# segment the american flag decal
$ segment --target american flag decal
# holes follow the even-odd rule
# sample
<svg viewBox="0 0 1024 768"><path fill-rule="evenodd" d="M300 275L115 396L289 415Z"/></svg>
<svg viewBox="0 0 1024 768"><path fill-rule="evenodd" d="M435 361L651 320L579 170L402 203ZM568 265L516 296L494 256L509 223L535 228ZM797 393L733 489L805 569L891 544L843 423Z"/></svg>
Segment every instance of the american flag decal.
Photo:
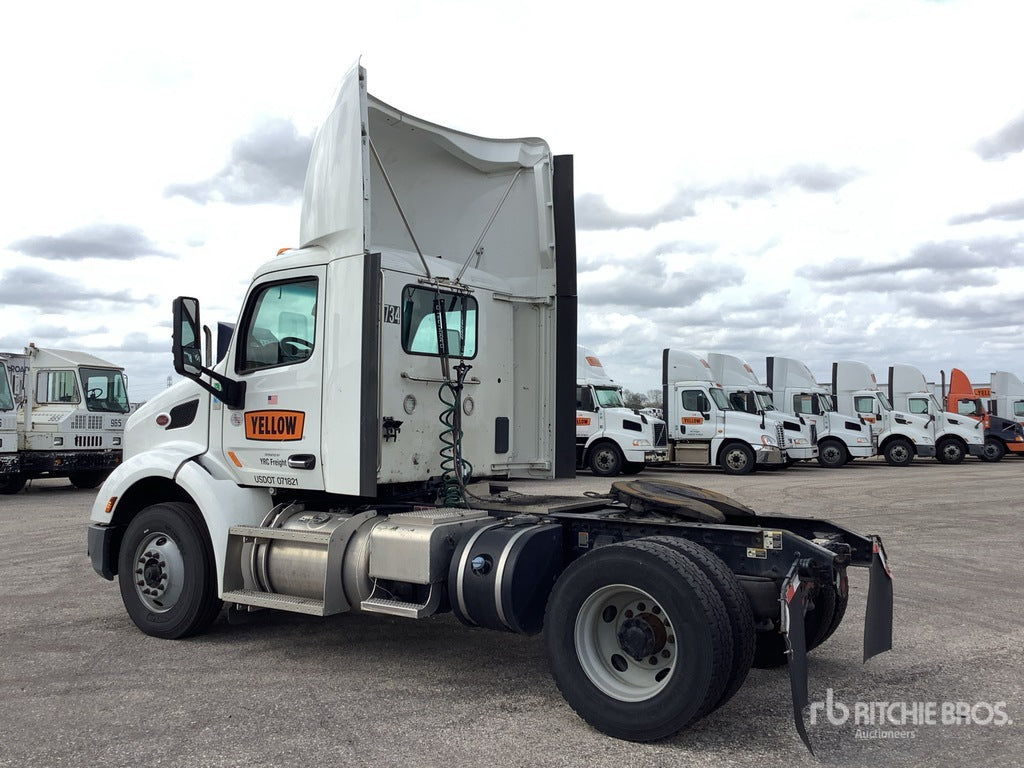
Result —
<svg viewBox="0 0 1024 768"><path fill-rule="evenodd" d="M275 393L275 395L267 395L267 405L276 405L278 402L278 397Z"/></svg>

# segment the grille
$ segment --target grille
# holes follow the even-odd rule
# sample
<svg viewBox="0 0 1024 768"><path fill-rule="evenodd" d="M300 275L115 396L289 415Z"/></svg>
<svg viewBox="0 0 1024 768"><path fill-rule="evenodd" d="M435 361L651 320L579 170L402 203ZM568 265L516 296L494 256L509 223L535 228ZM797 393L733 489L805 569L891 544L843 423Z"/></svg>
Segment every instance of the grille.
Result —
<svg viewBox="0 0 1024 768"><path fill-rule="evenodd" d="M779 447L784 450L786 445L784 426L781 423L776 426L777 435L777 439Z"/></svg>
<svg viewBox="0 0 1024 768"><path fill-rule="evenodd" d="M86 415L80 414L73 416L71 424L72 429L86 429Z"/></svg>
<svg viewBox="0 0 1024 768"><path fill-rule="evenodd" d="M667 446L667 425L664 423L657 423L653 425L654 429L654 446L661 447Z"/></svg>
<svg viewBox="0 0 1024 768"><path fill-rule="evenodd" d="M818 441L817 426L815 423L810 424L810 428L811 444L816 446Z"/></svg>
<svg viewBox="0 0 1024 768"><path fill-rule="evenodd" d="M89 415L87 421L87 428L91 430L98 430L103 428L103 417L100 415Z"/></svg>
<svg viewBox="0 0 1024 768"><path fill-rule="evenodd" d="M102 444L102 436L96 435L76 435L74 441L74 445L77 447L100 447Z"/></svg>

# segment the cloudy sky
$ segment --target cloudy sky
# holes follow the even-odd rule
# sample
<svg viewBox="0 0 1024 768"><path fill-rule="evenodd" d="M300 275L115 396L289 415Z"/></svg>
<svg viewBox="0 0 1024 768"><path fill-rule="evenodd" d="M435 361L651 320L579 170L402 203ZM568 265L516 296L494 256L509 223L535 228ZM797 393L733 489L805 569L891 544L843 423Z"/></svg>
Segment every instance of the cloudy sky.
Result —
<svg viewBox="0 0 1024 768"><path fill-rule="evenodd" d="M201 298L204 322L233 321L254 268L284 247L297 245L300 191L311 140L343 73L361 56L372 94L416 116L488 137L541 136L555 152L575 155L581 342L597 351L609 372L631 390L658 388L662 347L738 353L763 376L765 355L797 356L824 380L834 359L863 360L881 377L891 362L913 363L931 380L955 365L980 382L994 369L1024 374L1024 99L1020 40L1024 3L970 1L553 3L526 0L341 3L184 2L167 3L24 3L5 9L0 82L0 351L17 351L27 344L88 350L128 368L132 400L145 400L167 385L170 366L170 301L179 294Z"/></svg>

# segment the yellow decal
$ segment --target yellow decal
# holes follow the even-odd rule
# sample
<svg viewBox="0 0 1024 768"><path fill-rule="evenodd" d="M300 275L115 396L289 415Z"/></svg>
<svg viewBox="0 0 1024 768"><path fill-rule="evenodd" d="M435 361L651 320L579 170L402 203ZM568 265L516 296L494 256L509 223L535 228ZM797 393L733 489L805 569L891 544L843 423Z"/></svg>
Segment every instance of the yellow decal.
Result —
<svg viewBox="0 0 1024 768"><path fill-rule="evenodd" d="M686 425L699 425L704 423L703 417L681 417L680 423Z"/></svg>
<svg viewBox="0 0 1024 768"><path fill-rule="evenodd" d="M576 426L586 426L590 425L591 421L590 417L576 417Z"/></svg>
<svg viewBox="0 0 1024 768"><path fill-rule="evenodd" d="M267 441L280 441L299 440L303 437L304 412L281 410L245 412L245 439Z"/></svg>

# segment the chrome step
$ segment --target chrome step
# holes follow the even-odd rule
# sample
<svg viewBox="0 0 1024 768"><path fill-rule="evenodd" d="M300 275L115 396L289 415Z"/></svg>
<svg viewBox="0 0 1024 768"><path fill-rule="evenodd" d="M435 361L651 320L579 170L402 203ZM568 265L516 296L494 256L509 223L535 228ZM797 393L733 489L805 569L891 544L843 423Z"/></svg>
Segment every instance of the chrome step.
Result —
<svg viewBox="0 0 1024 768"><path fill-rule="evenodd" d="M281 610L318 616L326 616L324 600L272 593L246 589L238 589L223 593L223 602L264 608Z"/></svg>
<svg viewBox="0 0 1024 768"><path fill-rule="evenodd" d="M270 528L255 526L231 526L229 530L229 535L247 538L303 542L321 543L326 544L330 538L330 532L296 530L292 529Z"/></svg>

